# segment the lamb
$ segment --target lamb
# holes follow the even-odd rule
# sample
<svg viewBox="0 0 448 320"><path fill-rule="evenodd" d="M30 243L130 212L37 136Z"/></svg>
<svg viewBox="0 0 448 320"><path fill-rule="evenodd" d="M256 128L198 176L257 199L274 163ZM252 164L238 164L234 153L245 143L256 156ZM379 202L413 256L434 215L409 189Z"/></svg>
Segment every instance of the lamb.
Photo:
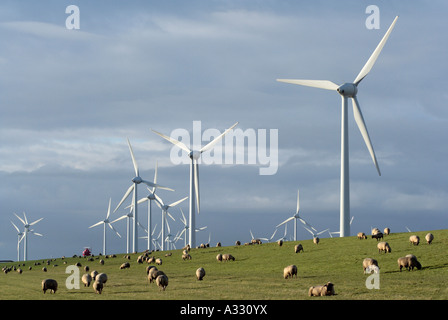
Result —
<svg viewBox="0 0 448 320"><path fill-rule="evenodd" d="M412 270L416 267L419 271L422 267L420 263L415 256L411 255L406 255L408 256L398 258L397 262L401 273L401 271L403 267L407 269L408 269L408 271Z"/></svg>
<svg viewBox="0 0 448 320"><path fill-rule="evenodd" d="M203 279L205 275L205 270L201 267L196 270L196 274L197 280L203 280Z"/></svg>
<svg viewBox="0 0 448 320"><path fill-rule="evenodd" d="M383 233L379 232L376 233L372 235L372 239L374 238L378 240L376 241L378 241L383 238Z"/></svg>
<svg viewBox="0 0 448 320"><path fill-rule="evenodd" d="M58 284L56 280L52 279L46 279L42 281L42 288L44 295L48 289L50 292L55 293L57 290Z"/></svg>
<svg viewBox="0 0 448 320"><path fill-rule="evenodd" d="M295 249L295 253L297 253L301 251L304 252L303 246L301 244L297 244L294 249Z"/></svg>
<svg viewBox="0 0 448 320"><path fill-rule="evenodd" d="M108 279L107 274L103 273L100 273L96 276L95 281L102 282L100 283L104 284L106 283Z"/></svg>
<svg viewBox="0 0 448 320"><path fill-rule="evenodd" d="M425 237L426 240L428 244L431 244L434 238L433 234L432 233L428 233Z"/></svg>
<svg viewBox="0 0 448 320"><path fill-rule="evenodd" d="M386 242L381 242L377 244L377 246L379 253L383 251L386 253L391 253L391 249L388 243Z"/></svg>
<svg viewBox="0 0 448 320"><path fill-rule="evenodd" d="M92 282L92 278L90 274L84 274L82 277L82 282L83 282L85 287L89 287L91 282Z"/></svg>
<svg viewBox="0 0 448 320"><path fill-rule="evenodd" d="M297 266L295 265L290 265L284 268L284 279L293 278L295 274L296 279L297 277Z"/></svg>
<svg viewBox="0 0 448 320"><path fill-rule="evenodd" d="M418 245L420 240L419 237L420 236L415 235L411 235L409 239L409 242L414 245Z"/></svg>
<svg viewBox="0 0 448 320"><path fill-rule="evenodd" d="M230 260L235 261L235 258L230 254L223 254L222 256L222 260L224 261L228 261Z"/></svg>
<svg viewBox="0 0 448 320"><path fill-rule="evenodd" d="M318 286L314 286L310 287L309 292L309 296L326 296L335 295L334 285L330 282L329 282L324 285Z"/></svg>
<svg viewBox="0 0 448 320"><path fill-rule="evenodd" d="M360 232L357 234L357 238L360 239L367 239L367 237L364 232Z"/></svg>
<svg viewBox="0 0 448 320"><path fill-rule="evenodd" d="M222 262L222 254L218 254L216 257L216 260Z"/></svg>
<svg viewBox="0 0 448 320"><path fill-rule="evenodd" d="M378 267L378 263L377 260L370 258L365 258L363 261L363 268L364 274L368 273L373 269L369 266L374 266Z"/></svg>
<svg viewBox="0 0 448 320"><path fill-rule="evenodd" d="M100 294L102 293L103 287L103 283L100 281L95 281L93 284L93 288L95 292L95 293Z"/></svg>
<svg viewBox="0 0 448 320"><path fill-rule="evenodd" d="M166 288L168 284L168 277L165 275L159 275L158 277L157 275L156 282L157 286L162 290L165 291Z"/></svg>

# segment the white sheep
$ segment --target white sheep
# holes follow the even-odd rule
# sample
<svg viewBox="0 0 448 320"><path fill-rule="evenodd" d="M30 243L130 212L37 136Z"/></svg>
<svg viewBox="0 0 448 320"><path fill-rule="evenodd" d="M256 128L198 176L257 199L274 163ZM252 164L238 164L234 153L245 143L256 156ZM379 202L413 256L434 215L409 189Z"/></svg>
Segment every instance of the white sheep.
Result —
<svg viewBox="0 0 448 320"><path fill-rule="evenodd" d="M294 248L295 252L296 253L297 253L301 251L304 252L304 250L302 244L297 244L297 246L296 244Z"/></svg>
<svg viewBox="0 0 448 320"><path fill-rule="evenodd" d="M431 244L434 238L433 234L431 233L427 233L429 234L426 234L425 238L428 244Z"/></svg>
<svg viewBox="0 0 448 320"><path fill-rule="evenodd" d="M98 273L95 279L95 281L102 282L100 283L104 284L106 283L108 279L107 274L103 273L99 273L99 275Z"/></svg>
<svg viewBox="0 0 448 320"><path fill-rule="evenodd" d="M376 273L378 273L378 264L377 260L370 258L365 258L363 261L363 268L364 274L369 273L370 273L373 271ZM375 267L377 268L374 268Z"/></svg>
<svg viewBox="0 0 448 320"><path fill-rule="evenodd" d="M92 282L92 278L90 274L84 274L82 277L82 281L85 287L89 287L91 282Z"/></svg>
<svg viewBox="0 0 448 320"><path fill-rule="evenodd" d="M290 265L284 268L284 279L293 278L295 274L296 279L297 277L297 266L295 265Z"/></svg>
<svg viewBox="0 0 448 320"><path fill-rule="evenodd" d="M330 282L329 282L324 285L318 286L313 286L309 288L309 296L328 296L333 295L335 294L334 285Z"/></svg>
<svg viewBox="0 0 448 320"><path fill-rule="evenodd" d="M378 251L380 252L384 251L386 253L391 253L391 249L390 245L386 242L379 242L377 245Z"/></svg>
<svg viewBox="0 0 448 320"><path fill-rule="evenodd" d="M93 284L93 286L92 286L95 292L95 293L100 294L102 293L103 287L103 283L101 281L97 281L97 279Z"/></svg>
<svg viewBox="0 0 448 320"><path fill-rule="evenodd" d="M204 268L201 267L196 270L196 274L197 280L203 280L204 276L205 276L205 272Z"/></svg>
<svg viewBox="0 0 448 320"><path fill-rule="evenodd" d="M414 245L418 245L420 241L420 240L419 236L415 235L411 235L409 239L409 242Z"/></svg>

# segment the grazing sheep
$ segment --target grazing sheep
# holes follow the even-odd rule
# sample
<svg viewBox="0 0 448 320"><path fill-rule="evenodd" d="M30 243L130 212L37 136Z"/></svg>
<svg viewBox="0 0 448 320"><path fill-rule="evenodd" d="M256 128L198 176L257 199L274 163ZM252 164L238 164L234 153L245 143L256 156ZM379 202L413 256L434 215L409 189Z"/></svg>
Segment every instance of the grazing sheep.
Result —
<svg viewBox="0 0 448 320"><path fill-rule="evenodd" d="M317 245L319 242L319 238L318 237L314 237L313 239L313 243Z"/></svg>
<svg viewBox="0 0 448 320"><path fill-rule="evenodd" d="M283 242L284 241L280 239L280 240L277 241L278 245L281 246L282 246Z"/></svg>
<svg viewBox="0 0 448 320"><path fill-rule="evenodd" d="M99 262L101 265L105 265L103 264L105 263L103 259L100 259Z"/></svg>
<svg viewBox="0 0 448 320"><path fill-rule="evenodd" d="M191 260L192 258L190 254L186 253L185 253L182 255L182 259L185 260Z"/></svg>
<svg viewBox="0 0 448 320"><path fill-rule="evenodd" d="M360 232L357 234L357 238L360 239L367 239L367 237L364 232Z"/></svg>
<svg viewBox="0 0 448 320"><path fill-rule="evenodd" d="M147 260L147 262L148 264L155 263L155 259L156 261L155 257L149 257Z"/></svg>
<svg viewBox="0 0 448 320"><path fill-rule="evenodd" d="M152 281L156 279L159 275L165 275L165 273L163 271L159 270L152 270L155 268L151 269L148 275L148 280L149 280L151 284L152 282Z"/></svg>
<svg viewBox="0 0 448 320"><path fill-rule="evenodd" d="M201 267L196 270L196 274L197 280L203 280L203 279L205 275L205 270Z"/></svg>
<svg viewBox="0 0 448 320"><path fill-rule="evenodd" d="M120 269L123 269L130 268L130 263L128 262L126 262L120 265Z"/></svg>
<svg viewBox="0 0 448 320"><path fill-rule="evenodd" d="M407 269L408 269L408 271L412 270L416 267L419 271L422 267L420 263L414 255L406 255L408 256L398 258L397 262L401 273L401 271L403 267Z"/></svg>
<svg viewBox="0 0 448 320"><path fill-rule="evenodd" d="M218 242L216 246L217 247L221 247L221 245L222 247L221 242Z"/></svg>
<svg viewBox="0 0 448 320"><path fill-rule="evenodd" d="M377 244L377 246L379 253L383 251L386 253L391 253L391 249L388 243L386 242L381 242Z"/></svg>
<svg viewBox="0 0 448 320"><path fill-rule="evenodd" d="M56 280L52 279L46 279L42 281L42 288L44 295L48 289L50 292L55 293L57 290L58 284Z"/></svg>
<svg viewBox="0 0 448 320"><path fill-rule="evenodd" d="M295 253L297 253L301 251L304 252L303 246L301 244L297 244L294 248L295 249Z"/></svg>
<svg viewBox="0 0 448 320"><path fill-rule="evenodd" d="M21 273L23 272L21 268L18 268L17 271L19 274L23 274Z"/></svg>
<svg viewBox="0 0 448 320"><path fill-rule="evenodd" d="M374 235L380 232L381 231L377 228L373 228L371 232L371 235Z"/></svg>
<svg viewBox="0 0 448 320"><path fill-rule="evenodd" d="M149 275L150 270L154 268L156 268L156 270L158 269L154 266L147 266L146 269L146 274Z"/></svg>
<svg viewBox="0 0 448 320"><path fill-rule="evenodd" d="M365 258L363 261L363 268L364 274L369 273L370 273L371 270L372 272L372 268L369 268L369 266L374 266L378 267L378 263L377 260L370 258ZM367 270L368 268L368 272Z"/></svg>
<svg viewBox="0 0 448 320"><path fill-rule="evenodd" d="M290 265L284 268L284 279L293 278L295 274L296 279L297 277L297 266L295 265Z"/></svg>
<svg viewBox="0 0 448 320"><path fill-rule="evenodd" d="M43 272L47 272L47 268L45 267L43 267L42 270Z"/></svg>
<svg viewBox="0 0 448 320"><path fill-rule="evenodd" d="M216 260L222 262L222 254L218 254L216 257Z"/></svg>
<svg viewBox="0 0 448 320"><path fill-rule="evenodd" d="M96 270L93 270L90 274L92 278L92 281L95 281L96 279L96 275L97 277L98 273Z"/></svg>
<svg viewBox="0 0 448 320"><path fill-rule="evenodd" d="M378 241L383 238L383 233L379 232L376 233L372 235L372 239L374 238Z"/></svg>
<svg viewBox="0 0 448 320"><path fill-rule="evenodd" d="M161 258L157 258L155 261L156 264L158 265L162 265L162 259Z"/></svg>
<svg viewBox="0 0 448 320"><path fill-rule="evenodd" d="M165 275L159 275L158 277L157 275L156 282L157 286L162 290L165 291L165 290L168 285L168 277Z"/></svg>
<svg viewBox="0 0 448 320"><path fill-rule="evenodd" d="M235 243L236 247L237 246L241 245L241 243L238 239Z"/></svg>
<svg viewBox="0 0 448 320"><path fill-rule="evenodd" d="M84 268L85 272L89 272L89 266L85 266Z"/></svg>
<svg viewBox="0 0 448 320"><path fill-rule="evenodd" d="M335 295L334 285L330 282L329 282L324 285L318 286L313 286L309 288L309 296L326 296Z"/></svg>
<svg viewBox="0 0 448 320"><path fill-rule="evenodd" d="M434 238L433 234L432 233L428 233L425 237L426 240L428 244L431 244Z"/></svg>
<svg viewBox="0 0 448 320"><path fill-rule="evenodd" d="M230 254L223 254L222 256L222 260L224 261L228 261L230 260L235 261L235 258Z"/></svg>
<svg viewBox="0 0 448 320"><path fill-rule="evenodd" d="M95 281L102 282L100 283L104 284L106 283L108 279L107 274L103 273L99 273L96 277Z"/></svg>
<svg viewBox="0 0 448 320"><path fill-rule="evenodd" d="M418 245L420 240L419 236L415 235L411 235L409 239L409 242L414 245Z"/></svg>
<svg viewBox="0 0 448 320"><path fill-rule="evenodd" d="M82 277L82 281L85 287L89 287L91 282L92 282L92 278L90 274L84 274Z"/></svg>
<svg viewBox="0 0 448 320"><path fill-rule="evenodd" d="M384 230L384 234L386 235L389 235L390 233L390 228L386 227Z"/></svg>
<svg viewBox="0 0 448 320"><path fill-rule="evenodd" d="M100 294L102 293L103 287L103 283L99 281L95 281L93 284L93 288L95 292L95 293Z"/></svg>

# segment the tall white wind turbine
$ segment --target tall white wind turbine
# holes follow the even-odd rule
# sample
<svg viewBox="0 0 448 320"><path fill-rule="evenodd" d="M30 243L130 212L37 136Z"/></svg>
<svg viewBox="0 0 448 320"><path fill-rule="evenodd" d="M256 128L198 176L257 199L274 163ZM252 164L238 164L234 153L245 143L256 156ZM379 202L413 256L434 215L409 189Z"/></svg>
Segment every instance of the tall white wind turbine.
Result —
<svg viewBox="0 0 448 320"><path fill-rule="evenodd" d="M363 117L361 111L358 101L356 97L359 83L363 80L370 71L389 37L393 29L398 18L398 15L394 20L384 36L356 78L353 83L346 83L339 85L327 80L305 80L283 79L277 79L277 81L318 88L336 91L340 94L342 99L341 130L341 172L340 205L340 237L350 236L350 223L349 172L348 141L348 125L347 120L348 98L351 98L353 107L354 117L358 127L362 135L370 154L379 175L381 175L377 161Z"/></svg>
<svg viewBox="0 0 448 320"><path fill-rule="evenodd" d="M133 252L138 252L138 232L137 228L138 218L137 192L137 187L140 183L144 183L149 187L157 187L161 189L165 189L173 191L172 189L155 184L155 183L144 180L140 177L138 167L129 139L127 141L129 148L132 160L135 173L135 177L132 180L132 185L128 189L122 199L117 206L114 211L115 213L121 205L127 198L133 190L133 203L137 205L133 205L133 240L132 238L133 244Z"/></svg>
<svg viewBox="0 0 448 320"><path fill-rule="evenodd" d="M173 207L182 202L188 198L188 196L173 203L166 205L160 197L156 194L154 194L156 198L156 203L162 211L162 220L161 241L161 250L163 251L165 248L165 241L166 243L165 234L165 225L167 221L166 218L167 214L174 222L175 220L173 216L168 212L169 208Z"/></svg>
<svg viewBox="0 0 448 320"><path fill-rule="evenodd" d="M105 255L107 254L106 249L106 226L109 226L121 239L121 236L116 229L112 226L112 222L109 221L110 212L111 206L111 200L110 198L109 202L106 218L89 227L90 228L103 224L103 250L102 254Z"/></svg>
<svg viewBox="0 0 448 320"><path fill-rule="evenodd" d="M212 149L215 144L222 139L222 137L235 127L239 123L237 122L232 126L226 130L220 135L199 150L194 150L193 148L189 148L183 143L177 140L156 131L152 129L152 131L173 144L177 146L181 149L188 153L190 160L190 183L189 216L189 243L192 248L196 247L195 224L195 201L197 202L198 214L200 210L199 183L199 174L198 161L202 153Z"/></svg>
<svg viewBox="0 0 448 320"><path fill-rule="evenodd" d="M42 236L42 234L34 232L34 230L30 230L30 226L37 224L37 223L43 219L44 218L41 218L31 223L28 223L27 218L25 212L23 212L24 218L25 219L20 218L17 214L14 213L19 220L24 224L24 233L22 237L23 237L24 245L23 254L24 252L24 261L27 261L28 255L28 233L31 233L40 236Z"/></svg>
<svg viewBox="0 0 448 320"><path fill-rule="evenodd" d="M292 216L284 221L275 227L277 228L282 225L292 220L294 220L294 241L297 241L297 220L298 220L305 225L314 230L317 231L314 227L313 227L301 217L299 215L299 211L300 207L299 202L299 191L298 189L297 198L297 204L296 213Z"/></svg>
<svg viewBox="0 0 448 320"><path fill-rule="evenodd" d="M20 244L24 237L24 232L20 231L18 227L11 221L12 225L13 225L17 232L18 239L17 244L17 261L20 261Z"/></svg>

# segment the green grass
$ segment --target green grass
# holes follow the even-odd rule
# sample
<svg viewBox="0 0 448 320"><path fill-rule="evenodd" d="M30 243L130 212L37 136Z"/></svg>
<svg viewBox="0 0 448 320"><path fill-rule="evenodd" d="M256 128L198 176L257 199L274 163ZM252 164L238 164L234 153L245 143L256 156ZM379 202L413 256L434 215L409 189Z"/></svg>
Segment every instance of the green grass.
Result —
<svg viewBox="0 0 448 320"><path fill-rule="evenodd" d="M58 258L48 266L43 264L35 267L33 261L26 262L22 274L12 271L7 274L0 273L0 299L5 300L96 300L141 300L145 299L158 300L302 300L311 299L336 300L367 300L448 299L448 230L433 230L434 242L429 246L424 239L427 231L415 232L421 239L420 245L414 246L408 242L410 233L393 233L385 238L392 248L392 253L378 253L376 239L358 240L355 236L343 238L324 238L317 246L310 240L294 242L284 242L281 247L274 243L264 243L260 245L244 246L214 247L203 249L191 249L192 260L183 261L181 257L181 250L172 250L172 256L165 257L165 252L154 252L154 256L162 258L163 264L157 267L165 272L169 278L169 284L166 291L160 291L154 283L149 284L146 278L146 263L140 265L136 262L138 254L131 254L130 269L119 270L119 266L125 261L124 254L117 254L116 258L104 258L105 264L100 266L97 256L93 262L83 258ZM65 282L69 274L65 273L66 266L75 264L81 262L80 275L84 273L83 268L86 264L93 270L106 273L109 279L101 295L95 294L92 287L85 288L80 281L81 289L66 289ZM362 262L365 257L377 258L380 268L380 289L367 289L365 283L368 276L363 274ZM415 254L424 267L420 270L398 272L397 258L410 253ZM308 290L310 286L323 284L329 281L335 284L336 295L328 297L308 298ZM46 278L52 278L58 281L59 287L56 294L43 293L41 289L41 281ZM298 268L298 278L284 280L283 275L283 267L294 263ZM219 253L231 253L237 261L218 262L215 257ZM201 266L207 271L203 281L196 281L195 270ZM294 253L294 245L300 242L304 248L304 253ZM2 263L1 267L14 265L14 263ZM45 265L49 269L46 273L41 270Z"/></svg>

